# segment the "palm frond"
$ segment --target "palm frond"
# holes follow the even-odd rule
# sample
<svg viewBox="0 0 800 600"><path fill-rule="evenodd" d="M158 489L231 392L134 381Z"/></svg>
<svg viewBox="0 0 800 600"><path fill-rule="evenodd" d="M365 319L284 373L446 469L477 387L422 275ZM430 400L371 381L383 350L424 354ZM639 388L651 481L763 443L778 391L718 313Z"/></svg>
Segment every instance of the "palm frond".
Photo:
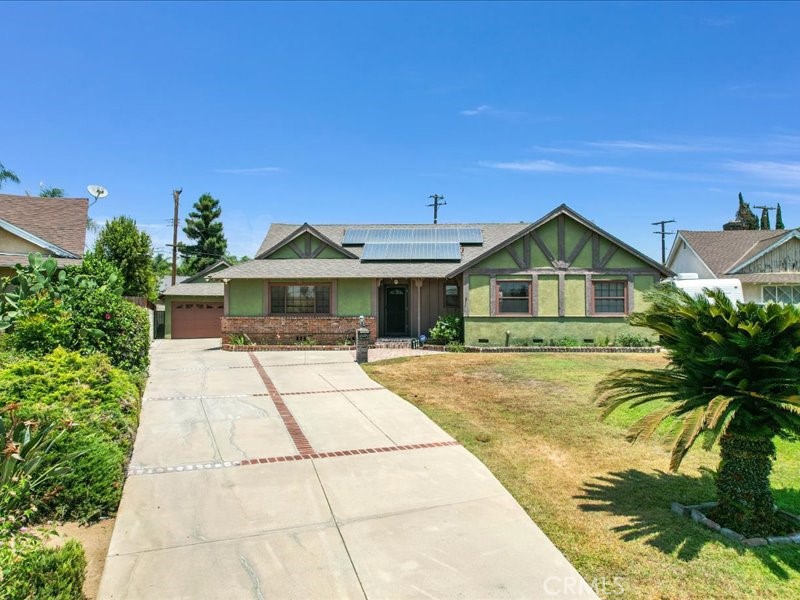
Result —
<svg viewBox="0 0 800 600"><path fill-rule="evenodd" d="M705 407L701 406L695 409L684 417L682 428L673 446L670 463L670 470L674 472L677 471L683 459L703 429L703 425L705 412Z"/></svg>
<svg viewBox="0 0 800 600"><path fill-rule="evenodd" d="M661 424L661 423L675 412L677 406L668 406L666 408L652 412L640 419L630 426L626 439L632 443L640 439L649 439L655 432Z"/></svg>
<svg viewBox="0 0 800 600"><path fill-rule="evenodd" d="M714 430L719 422L720 418L724 415L727 408L734 399L728 396L718 395L711 400L706 407L704 422L704 427Z"/></svg>

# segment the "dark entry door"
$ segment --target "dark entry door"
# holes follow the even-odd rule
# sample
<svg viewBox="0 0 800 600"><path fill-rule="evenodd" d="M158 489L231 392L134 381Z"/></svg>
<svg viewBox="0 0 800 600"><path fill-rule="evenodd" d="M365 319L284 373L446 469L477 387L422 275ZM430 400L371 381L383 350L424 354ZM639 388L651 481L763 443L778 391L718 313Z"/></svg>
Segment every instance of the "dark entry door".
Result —
<svg viewBox="0 0 800 600"><path fill-rule="evenodd" d="M384 310L385 314L384 325L384 335L389 336L403 336L408 335L407 308L408 308L408 290L406 286L387 286L385 289L385 297Z"/></svg>

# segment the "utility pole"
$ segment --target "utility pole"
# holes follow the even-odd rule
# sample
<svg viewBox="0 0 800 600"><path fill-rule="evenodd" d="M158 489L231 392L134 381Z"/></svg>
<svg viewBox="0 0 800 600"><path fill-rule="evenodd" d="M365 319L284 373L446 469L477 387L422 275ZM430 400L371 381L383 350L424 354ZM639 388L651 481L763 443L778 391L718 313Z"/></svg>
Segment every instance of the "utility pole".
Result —
<svg viewBox="0 0 800 600"><path fill-rule="evenodd" d="M447 203L443 201L445 197L442 195L437 194L433 194L428 197L433 199L433 203L426 206L432 206L434 209L434 213L433 224L437 224L438 220L438 210L439 206L447 205L445 204Z"/></svg>
<svg viewBox="0 0 800 600"><path fill-rule="evenodd" d="M660 225L660 231L652 232L661 236L661 261L662 265L666 265L666 253L665 240L667 235L674 235L675 232L669 232L665 231L665 224L677 222L674 219L672 220L665 220L652 223L650 224L655 225Z"/></svg>
<svg viewBox="0 0 800 600"><path fill-rule="evenodd" d="M753 208L758 209L762 209L762 214L759 220L759 227L763 230L765 222L767 226L766 229L769 229L769 211L776 210L776 207L762 206L753 206Z"/></svg>
<svg viewBox="0 0 800 600"><path fill-rule="evenodd" d="M176 283L177 271L177 241L179 212L179 199L182 189L173 190L174 207L173 230L172 257L172 274L171 279L173 287Z"/></svg>

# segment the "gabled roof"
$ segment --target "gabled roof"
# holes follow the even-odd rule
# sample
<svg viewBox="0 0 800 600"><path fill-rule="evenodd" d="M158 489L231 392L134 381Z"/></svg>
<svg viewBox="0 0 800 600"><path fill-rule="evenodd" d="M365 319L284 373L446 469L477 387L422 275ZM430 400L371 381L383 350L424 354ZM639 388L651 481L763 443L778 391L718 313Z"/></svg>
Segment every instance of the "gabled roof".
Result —
<svg viewBox="0 0 800 600"><path fill-rule="evenodd" d="M700 231L678 230L667 264L671 264L676 254L681 240L685 243L717 277L731 272L777 246L786 239L790 239L793 230L739 230L717 231Z"/></svg>
<svg viewBox="0 0 800 600"><path fill-rule="evenodd" d="M357 258L357 256L341 245L341 240L338 242L334 241L314 227L305 223L274 244L263 249L266 244L269 237L269 232L263 243L261 248L254 259L263 259L279 249L287 245L304 234L307 233L323 242L327 246L331 247L345 256L349 258Z"/></svg>
<svg viewBox="0 0 800 600"><path fill-rule="evenodd" d="M402 263L388 262L364 263L359 260L347 259L298 259L273 260L255 259L235 266L213 275L213 279L314 278L336 278L357 277L380 278L406 278L410 277L443 278L449 277L455 266L452 262L423 261ZM343 224L315 225L313 229L340 247L346 230L352 227L365 229L410 228L432 228L463 227L480 228L483 236L483 245L463 245L462 261L469 261L478 256L493 252L503 242L529 225L524 223L419 224ZM303 226L284 224L272 224L262 244L257 256L263 255L265 250L269 251L281 241ZM353 246L346 249L356 258L361 258L364 248Z"/></svg>
<svg viewBox="0 0 800 600"><path fill-rule="evenodd" d="M39 242L24 238L48 250L53 249L53 254L67 258L81 257L84 253L88 210L88 200L84 198L47 198L0 194L0 217L4 222L24 231L27 235L46 242L50 246L44 246Z"/></svg>
<svg viewBox="0 0 800 600"><path fill-rule="evenodd" d="M201 281L205 282L206 277L211 274L231 266L226 260L222 259L193 275L184 278L181 283L189 284Z"/></svg>
<svg viewBox="0 0 800 600"><path fill-rule="evenodd" d="M625 250L665 276L674 275L669 269L630 246L596 225L575 211L565 204L561 204L545 216L516 233L495 247L492 251L502 249L561 215L566 215L590 230ZM461 265L448 276L452 277L463 272L484 259L491 252L484 253Z"/></svg>

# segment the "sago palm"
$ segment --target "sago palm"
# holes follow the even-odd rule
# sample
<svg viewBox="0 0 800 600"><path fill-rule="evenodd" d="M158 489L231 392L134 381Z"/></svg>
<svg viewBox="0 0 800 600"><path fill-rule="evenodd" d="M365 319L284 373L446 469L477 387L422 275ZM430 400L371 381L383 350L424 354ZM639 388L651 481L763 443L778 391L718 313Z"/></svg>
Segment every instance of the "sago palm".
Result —
<svg viewBox="0 0 800 600"><path fill-rule="evenodd" d="M626 369L611 373L597 387L598 402L603 408L604 417L620 407L652 406L652 411L631 426L629 441L648 438L667 420L676 420L670 468L676 472L688 450L701 438L707 448L719 443L721 459L716 478L718 504L712 515L721 523L746 535L766 535L778 529L769 481L775 450L774 439L781 436L791 438L800 433L800 310L793 305L742 303L734 305L722 292L706 290L705 295L695 298L670 286L651 293L649 308L630 317L631 324L652 329L659 334L670 361L666 368L654 370Z"/></svg>

